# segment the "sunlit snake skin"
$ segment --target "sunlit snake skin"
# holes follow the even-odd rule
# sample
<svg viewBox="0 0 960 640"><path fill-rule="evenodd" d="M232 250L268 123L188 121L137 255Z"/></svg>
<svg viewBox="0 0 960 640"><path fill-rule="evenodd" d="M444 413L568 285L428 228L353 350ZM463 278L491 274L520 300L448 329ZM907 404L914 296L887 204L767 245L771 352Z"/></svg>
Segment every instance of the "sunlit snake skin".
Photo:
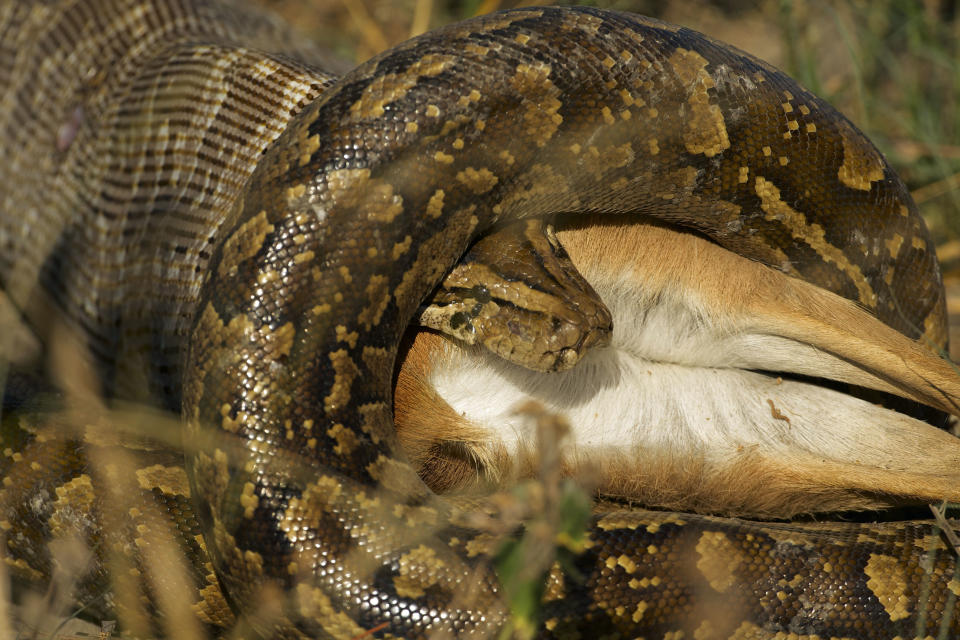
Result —
<svg viewBox="0 0 960 640"><path fill-rule="evenodd" d="M0 4L0 280L13 302L27 310L37 303L37 283L87 338L107 395L146 400L183 414L190 444L188 490L177 459L162 452L136 472L141 485L179 522L193 586L189 611L213 627L229 617L218 584L235 612L255 611L271 584L289 596L280 612L251 621L266 638L352 638L374 628L391 636L495 636L508 615L489 557L496 546L425 488L398 452L391 422L391 373L399 337L424 297L476 236L499 220L564 212L648 214L696 230L732 250L849 297L910 336L945 343L943 288L927 233L902 183L850 122L778 71L740 52L685 29L636 16L589 9L528 9L496 14L443 29L393 49L336 81L313 66L321 59L279 27L212 2L120 1ZM779 638L917 638L960 635L957 561L930 523L771 525L690 515L636 511L596 514L571 572L555 566L545 597L541 635L562 637ZM104 482L76 439L28 430L6 435L3 517L8 564L19 578L42 581L51 568L39 542L67 525L74 506L100 509L94 486Z"/></svg>

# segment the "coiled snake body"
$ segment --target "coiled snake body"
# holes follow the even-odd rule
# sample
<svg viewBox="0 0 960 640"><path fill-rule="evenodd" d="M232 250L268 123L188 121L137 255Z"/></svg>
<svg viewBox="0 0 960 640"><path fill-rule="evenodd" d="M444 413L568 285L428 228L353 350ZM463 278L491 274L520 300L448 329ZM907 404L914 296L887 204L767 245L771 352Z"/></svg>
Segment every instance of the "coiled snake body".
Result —
<svg viewBox="0 0 960 640"><path fill-rule="evenodd" d="M189 489L178 461L159 452L136 471L140 490L175 517L188 558L189 616L215 627L236 612L260 611L248 623L266 637L354 638L375 627L395 636L496 635L508 616L491 558L497 546L450 503L430 493L398 452L391 419L391 375L400 336L424 298L473 240L500 221L556 214L643 214L694 230L723 247L845 296L910 337L945 344L944 293L928 235L905 188L880 155L847 120L777 70L696 32L636 16L592 9L533 8L499 13L445 28L394 48L338 79L321 71L322 58L277 24L215 2L118 1L3 4L0 8L0 139L6 157L0 170L0 279L9 298L26 312L50 299L85 337L106 396L151 401L183 415L188 443ZM566 566L554 565L544 597L542 635L698 638L908 638L960 634L956 559L929 523L851 524L760 524L685 514L614 510L593 516L585 545ZM7 432L3 525L8 564L19 578L42 581L52 568L42 543L73 525L94 536L77 504L98 512L115 527L94 540L103 555L131 549L109 542L128 534L149 569L148 531L139 506L111 514L91 490L111 480L85 461L91 428L82 437L25 431ZM144 607L137 598L123 600L123 584L163 600L164 586L122 580L112 607ZM277 611L257 609L271 591L286 594Z"/></svg>

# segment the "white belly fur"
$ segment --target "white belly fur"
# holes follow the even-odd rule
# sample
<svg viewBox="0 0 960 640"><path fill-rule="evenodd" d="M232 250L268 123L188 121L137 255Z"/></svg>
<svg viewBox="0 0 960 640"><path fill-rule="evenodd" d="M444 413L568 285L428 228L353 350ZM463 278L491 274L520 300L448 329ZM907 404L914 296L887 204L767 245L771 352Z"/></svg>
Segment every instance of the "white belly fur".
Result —
<svg viewBox="0 0 960 640"><path fill-rule="evenodd" d="M511 364L481 350L457 346L433 336L412 350L407 362L420 358L421 381L450 411L421 412L423 424L404 416L419 412L397 410L400 434L416 452L431 451L436 474L444 472L428 442L462 441L485 481L499 484L514 480L536 466L536 437L533 423L515 410L530 399L567 418L572 428L563 445L563 465L570 474L590 474L601 492L667 508L766 516L788 516L800 512L876 507L903 502L960 498L960 441L914 419L809 382L778 378L777 373L803 373L895 392L949 410L950 399L960 395L960 377L947 363L884 325L845 300L722 249L698 237L657 226L610 226L559 232L573 260L611 310L615 322L611 346L590 351L572 371L540 374ZM423 405L405 395L398 391L398 404Z"/></svg>

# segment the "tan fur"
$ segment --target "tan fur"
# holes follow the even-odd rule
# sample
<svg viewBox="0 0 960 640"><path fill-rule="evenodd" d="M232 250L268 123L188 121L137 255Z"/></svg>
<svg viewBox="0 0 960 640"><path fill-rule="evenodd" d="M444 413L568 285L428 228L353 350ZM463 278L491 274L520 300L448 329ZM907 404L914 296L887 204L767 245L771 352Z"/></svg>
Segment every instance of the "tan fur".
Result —
<svg viewBox="0 0 960 640"><path fill-rule="evenodd" d="M404 400L395 402L395 419L405 452L434 491L439 492L474 484L478 481L478 472L482 469L492 473L509 466L505 451L490 441L487 429L471 423L455 411L438 394L429 380L435 358L444 357L453 346L446 338L426 330L418 331L412 344L402 356L403 362L395 384L395 394ZM460 443L456 450L442 448L443 443Z"/></svg>
<svg viewBox="0 0 960 640"><path fill-rule="evenodd" d="M960 378L950 362L887 327L849 301L731 253L699 237L657 225L612 224L560 229L557 233L577 266L592 284L626 275L638 290L687 297L726 332L777 335L796 345L796 357L788 362L756 362L757 354L747 355L739 367L801 373L883 390L956 413L955 401L960 395ZM873 508L896 504L960 498L960 440L922 422L863 405L887 417L869 426L870 433L849 435L874 445L847 460L831 451L817 451L815 433L811 450L783 450L766 441L743 447L717 461L700 451L638 449L625 442L622 449L601 452L569 446L564 455L564 469L571 475L589 474L603 494L668 508L744 515L789 516L800 512ZM512 456L488 425L475 424L449 406L435 390L431 376L463 365L477 366L483 355L477 349L464 349L435 334L420 331L402 360L396 388L396 422L400 437L429 484L439 491L502 484L528 474L535 464L536 453L523 446ZM795 427L770 399L770 415L788 431ZM838 423L827 428L839 430L852 428ZM807 384L811 394L827 393Z"/></svg>
<svg viewBox="0 0 960 640"><path fill-rule="evenodd" d="M858 307L855 303L801 280L786 275L724 249L697 236L654 225L608 224L558 230L558 235L577 267L593 279L631 271L645 289L685 289L698 296L732 331L754 329L808 343L851 362L852 368L839 361L818 362L819 368L804 366L785 370L838 380L910 398L955 414L959 411L960 378L954 365L943 358L931 358L928 346L909 340Z"/></svg>

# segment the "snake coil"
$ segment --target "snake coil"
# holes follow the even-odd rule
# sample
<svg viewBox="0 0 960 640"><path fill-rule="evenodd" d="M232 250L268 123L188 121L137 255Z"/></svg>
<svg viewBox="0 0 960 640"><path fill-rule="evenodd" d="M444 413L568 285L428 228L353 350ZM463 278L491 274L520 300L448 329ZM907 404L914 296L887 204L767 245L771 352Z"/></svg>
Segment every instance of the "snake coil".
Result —
<svg viewBox="0 0 960 640"><path fill-rule="evenodd" d="M51 301L83 338L106 396L147 401L183 416L188 444L186 460L144 447L127 492L92 453L116 438L92 427L69 435L5 426L3 521L7 564L19 579L42 583L52 571L48 540L78 527L105 566L111 554L139 556L122 580L97 568L77 590L102 593L116 579L107 608L158 612L138 598L164 600L163 580L138 580L159 562L147 549L152 530L176 531L190 594L183 616L214 629L241 612L260 635L279 638L352 638L377 628L392 637L492 637L508 622L508 609L491 559L498 547L464 512L427 489L399 451L392 427L391 382L399 338L425 297L476 238L502 221L558 214L649 216L705 235L720 246L848 298L909 337L945 344L944 293L930 239L906 189L878 152L844 117L772 66L690 30L630 14L587 8L532 8L501 12L445 27L389 50L339 78L324 70L323 56L273 20L214 1L79 0L60 3L0 3L0 139L6 154L0 174L0 281L9 299L26 313ZM546 637L795 638L916 638L960 635L957 560L928 522L766 524L688 514L616 510L594 514L579 552L549 570L538 633ZM112 512L96 496L112 490L133 506ZM277 610L261 606L270 593L285 594ZM88 521L97 511L110 528Z"/></svg>

